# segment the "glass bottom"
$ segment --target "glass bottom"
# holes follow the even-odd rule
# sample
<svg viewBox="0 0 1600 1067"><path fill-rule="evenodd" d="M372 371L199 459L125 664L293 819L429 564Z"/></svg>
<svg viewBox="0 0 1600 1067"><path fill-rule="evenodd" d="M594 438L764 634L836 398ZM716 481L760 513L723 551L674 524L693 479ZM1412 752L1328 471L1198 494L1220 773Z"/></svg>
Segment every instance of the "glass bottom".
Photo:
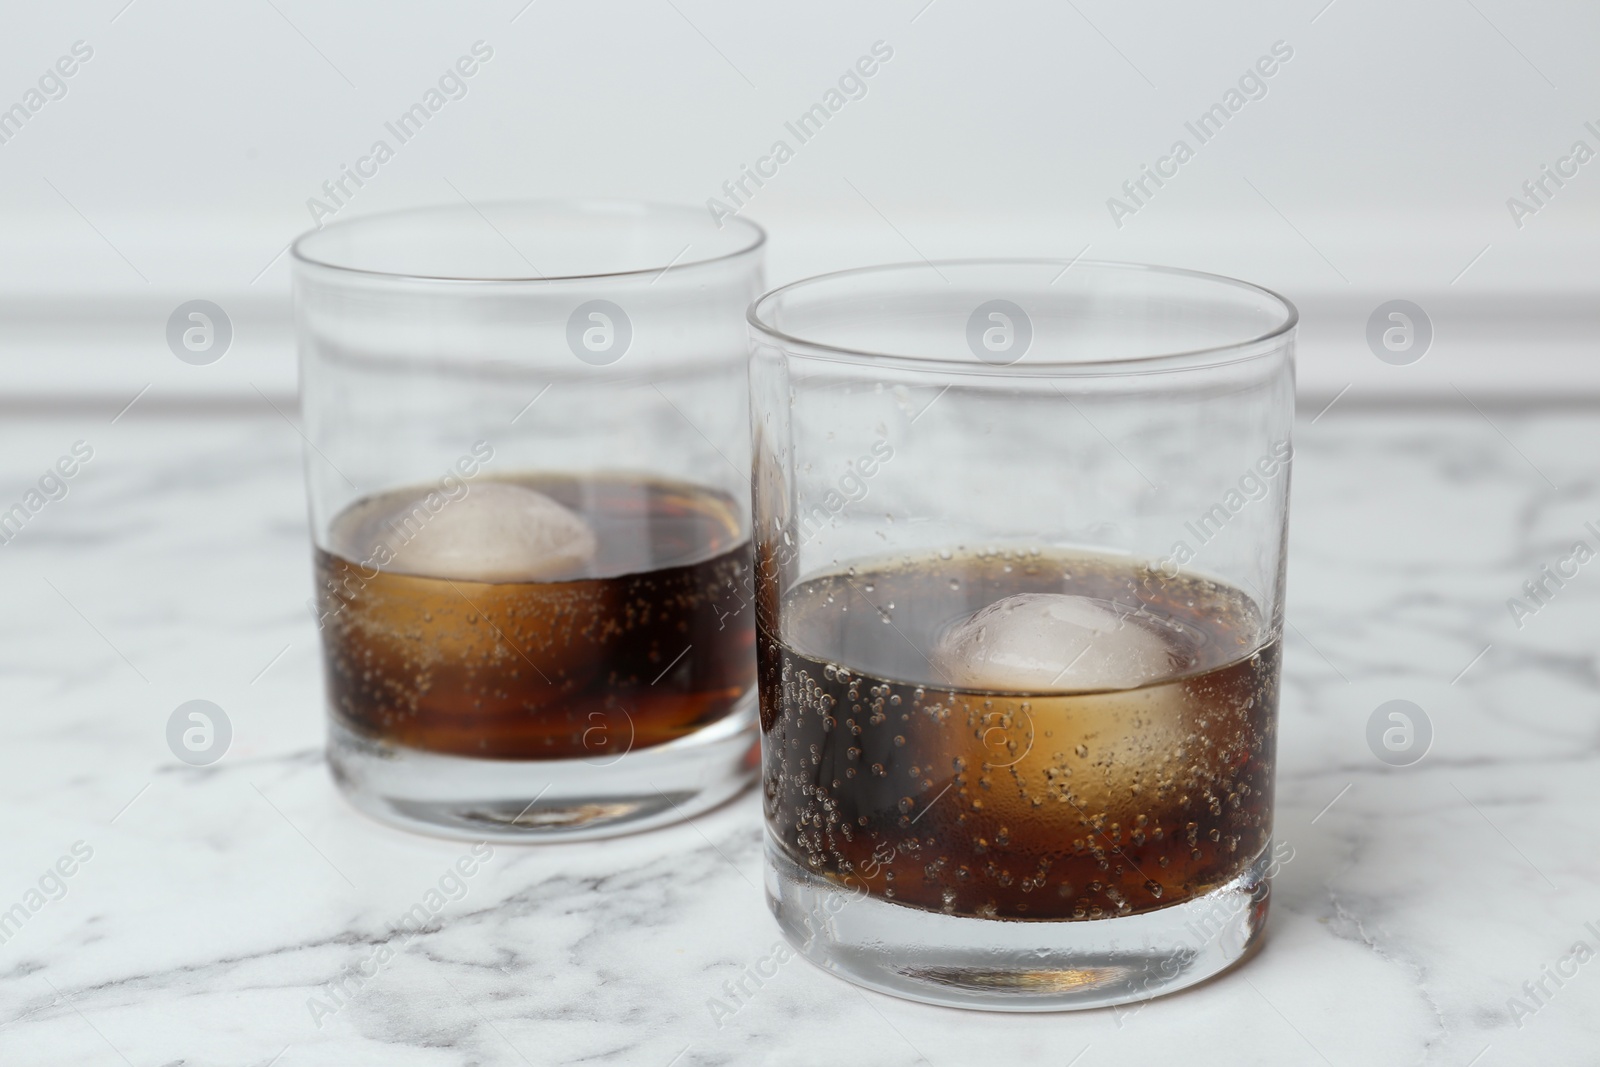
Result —
<svg viewBox="0 0 1600 1067"><path fill-rule="evenodd" d="M721 804L750 784L759 766L754 692L729 715L687 738L622 754L570 760L488 760L432 753L355 734L330 717L327 756L334 780L354 807L377 820L412 831L457 839L515 843L592 840L645 830L677 822Z"/></svg>
<svg viewBox="0 0 1600 1067"><path fill-rule="evenodd" d="M1271 842L1239 877L1200 897L1153 912L1116 918L1062 922L994 920L947 915L892 903L825 879L795 862L768 836L767 900L787 940L811 962L856 984L905 999L953 1007L1016 1012L1074 1010L1125 1004L1180 990L1222 972L1245 957L1264 930L1269 901Z"/></svg>

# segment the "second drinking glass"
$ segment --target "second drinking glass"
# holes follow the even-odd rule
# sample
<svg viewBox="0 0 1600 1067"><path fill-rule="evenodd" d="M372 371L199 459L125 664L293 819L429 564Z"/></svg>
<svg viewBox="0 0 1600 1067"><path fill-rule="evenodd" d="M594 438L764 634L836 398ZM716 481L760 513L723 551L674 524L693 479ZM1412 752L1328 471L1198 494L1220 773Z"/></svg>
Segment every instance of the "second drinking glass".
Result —
<svg viewBox="0 0 1600 1067"><path fill-rule="evenodd" d="M761 287L761 230L739 219L719 228L699 209L587 203L518 203L424 209L337 223L302 237L293 248L306 460L330 725L329 760L338 783L360 809L408 828L497 840L593 837L670 822L723 801L751 779L754 721L744 309Z"/></svg>
<svg viewBox="0 0 1600 1067"><path fill-rule="evenodd" d="M920 264L853 271L801 281L764 296L751 311L758 628L769 898L784 932L810 959L855 981L916 1000L1004 1010L1041 1010L1123 1003L1190 985L1239 960L1262 931L1273 864L1272 807L1293 391L1293 307L1269 291L1210 275L1110 264L1017 261Z"/></svg>

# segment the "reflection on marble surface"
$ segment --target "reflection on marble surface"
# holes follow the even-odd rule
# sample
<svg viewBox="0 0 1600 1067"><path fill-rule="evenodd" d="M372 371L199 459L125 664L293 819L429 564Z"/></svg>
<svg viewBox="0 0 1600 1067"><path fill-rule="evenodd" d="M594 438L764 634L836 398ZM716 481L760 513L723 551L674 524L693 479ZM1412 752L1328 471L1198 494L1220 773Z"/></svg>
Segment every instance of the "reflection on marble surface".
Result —
<svg viewBox="0 0 1600 1067"><path fill-rule="evenodd" d="M7 828L0 903L0 1062L26 1064L766 1064L1147 1063L1515 1064L1584 1062L1600 1037L1600 966L1575 946L1600 951L1600 851L1595 850L1600 564L1581 567L1519 620L1507 606L1600 524L1600 482L1591 459L1600 413L1448 410L1363 410L1348 401L1297 432L1277 837L1295 850L1278 877L1268 942L1245 967L1194 990L1141 1006L1068 1015L992 1016L919 1006L855 990L783 951L762 899L758 800L750 794L683 827L616 841L529 849L412 837L365 821L339 800L326 772L297 435L263 403L260 418L8 417L0 428L0 496L7 507L80 439L94 459L0 551L7 610L0 617L5 744L0 750L0 810ZM209 766L188 766L168 751L167 718L190 699L214 700L233 726L228 755ZM1423 708L1434 734L1425 758L1389 767L1368 749L1368 718L1390 699Z"/></svg>

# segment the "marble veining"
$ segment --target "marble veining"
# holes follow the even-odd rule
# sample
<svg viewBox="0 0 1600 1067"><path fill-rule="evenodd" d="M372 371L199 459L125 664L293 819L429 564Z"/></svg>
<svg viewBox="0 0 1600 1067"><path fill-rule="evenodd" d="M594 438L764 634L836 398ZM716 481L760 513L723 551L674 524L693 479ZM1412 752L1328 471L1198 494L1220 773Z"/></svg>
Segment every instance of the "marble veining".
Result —
<svg viewBox="0 0 1600 1067"><path fill-rule="evenodd" d="M1593 1063L1600 1032L1600 964L1573 950L1580 941L1600 954L1600 858L1592 825L1600 784L1600 564L1583 568L1519 621L1506 604L1600 518L1600 479L1592 464L1600 410L1365 409L1349 401L1297 429L1276 835L1295 850L1276 881L1270 937L1245 967L1183 994L1128 1008L1045 1016L997 1016L919 1006L860 991L783 952L762 898L759 805L753 793L677 828L615 841L536 848L495 845L466 878L440 880L474 845L412 836L367 822L339 799L320 756L322 716L297 434L264 404L259 418L10 415L0 427L0 497L14 498L77 439L93 445L96 458L0 552L0 691L4 696L0 913L21 901L27 914L0 942L0 1064L192 1065L743 1064L1185 1063L1379 1065ZM235 728L229 755L209 768L184 767L165 748L167 715L194 697L222 705ZM1411 767L1385 766L1367 746L1367 717L1389 699L1414 701L1433 724L1432 749ZM76 846L91 853L67 876L44 878Z"/></svg>

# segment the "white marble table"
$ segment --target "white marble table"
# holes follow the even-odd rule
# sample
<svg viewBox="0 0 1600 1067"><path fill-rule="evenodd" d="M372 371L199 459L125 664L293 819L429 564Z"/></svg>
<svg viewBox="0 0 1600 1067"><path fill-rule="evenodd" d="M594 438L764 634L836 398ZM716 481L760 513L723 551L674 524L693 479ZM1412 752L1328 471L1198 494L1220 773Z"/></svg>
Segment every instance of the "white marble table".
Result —
<svg viewBox="0 0 1600 1067"><path fill-rule="evenodd" d="M1598 562L1585 568L1518 630L1505 601L1600 518L1594 454L1600 411L1474 411L1465 405L1363 411L1351 398L1298 432L1277 832L1296 852L1276 882L1270 936L1255 959L1219 980L1134 1010L1004 1017L930 1008L861 992L795 958L719 1021L707 1004L779 940L760 895L759 807L752 793L683 827L608 843L496 849L421 936L392 938L392 926L470 846L409 836L361 818L336 795L320 756L322 720L297 435L263 402L216 415L10 410L0 420L0 509L81 439L95 455L0 553L0 683L4 709L0 758L0 911L23 905L0 949L0 1064L146 1065L785 1064L1337 1064L1577 1064L1600 1056L1600 963L1570 956L1577 941L1600 951ZM215 700L234 724L230 753L209 769L180 765L167 750L164 725L178 703ZM1424 707L1436 732L1430 753L1410 768L1380 764L1364 740L1372 709L1398 697ZM335 1012L323 986L387 945L394 954Z"/></svg>

